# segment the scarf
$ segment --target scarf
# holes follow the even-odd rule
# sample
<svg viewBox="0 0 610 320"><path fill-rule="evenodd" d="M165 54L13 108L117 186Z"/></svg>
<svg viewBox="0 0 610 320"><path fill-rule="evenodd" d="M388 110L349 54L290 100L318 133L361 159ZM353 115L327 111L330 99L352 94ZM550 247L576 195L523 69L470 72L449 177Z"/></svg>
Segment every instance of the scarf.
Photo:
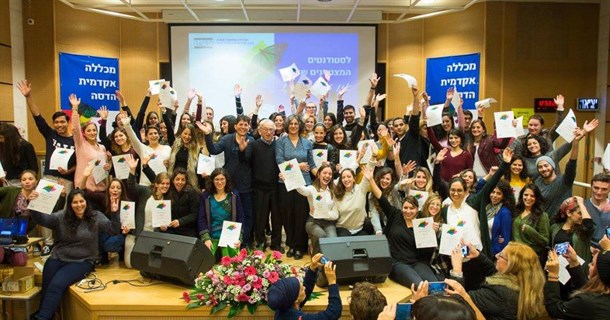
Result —
<svg viewBox="0 0 610 320"><path fill-rule="evenodd" d="M494 205L490 203L491 204L486 205L486 209L487 219L489 220L495 217L495 216L498 212L502 206L502 203L498 203L497 205Z"/></svg>

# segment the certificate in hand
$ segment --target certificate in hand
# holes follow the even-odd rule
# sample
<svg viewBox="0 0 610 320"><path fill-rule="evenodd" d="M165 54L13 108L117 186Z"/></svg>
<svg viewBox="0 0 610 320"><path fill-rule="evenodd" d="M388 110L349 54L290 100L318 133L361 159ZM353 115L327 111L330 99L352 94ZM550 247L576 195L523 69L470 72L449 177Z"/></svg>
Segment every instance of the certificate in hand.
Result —
<svg viewBox="0 0 610 320"><path fill-rule="evenodd" d="M223 223L221 234L218 245L220 247L234 247L236 243L240 241L241 230L242 224L238 222L226 221L226 219Z"/></svg>
<svg viewBox="0 0 610 320"><path fill-rule="evenodd" d="M104 165L105 167L106 162L105 158L101 158L99 159L95 159L90 161L94 166L92 171L92 175L96 184L98 184L102 181L108 177L108 171L104 170Z"/></svg>
<svg viewBox="0 0 610 320"><path fill-rule="evenodd" d="M413 221L413 228L416 245L417 248L428 248L432 247L436 248L438 244L437 245L437 240L436 233L434 230L434 222L432 217L427 217L429 218L415 219Z"/></svg>
<svg viewBox="0 0 610 320"><path fill-rule="evenodd" d="M136 228L135 223L135 202L129 201L121 201L120 204L120 217L121 225L126 227L130 229L134 229Z"/></svg>
<svg viewBox="0 0 610 320"><path fill-rule="evenodd" d="M162 226L168 226L171 222L171 200L158 200L153 202L152 221L152 227L155 228Z"/></svg>
<svg viewBox="0 0 610 320"><path fill-rule="evenodd" d="M164 172L167 172L167 169L164 164L163 161L159 155L155 153L154 152L148 163L148 165L155 173L157 175Z"/></svg>
<svg viewBox="0 0 610 320"><path fill-rule="evenodd" d="M353 150L340 150L340 159L339 163L340 163L342 169L351 167L356 161L357 155L357 151Z"/></svg>
<svg viewBox="0 0 610 320"><path fill-rule="evenodd" d="M280 171L283 175L284 179L284 183L287 191L291 191L299 187L306 185L303 175L301 171L298 163L296 159L292 159L281 164L279 166Z"/></svg>
<svg viewBox="0 0 610 320"><path fill-rule="evenodd" d="M68 169L68 163L74 152L74 149L60 148L55 148L51 156L49 166L49 170L56 170L60 167L64 169Z"/></svg>
<svg viewBox="0 0 610 320"><path fill-rule="evenodd" d="M127 179L129 175L130 171L129 165L127 163L125 157L127 155L118 155L112 157L113 166L116 178L122 180Z"/></svg>
<svg viewBox="0 0 610 320"><path fill-rule="evenodd" d="M418 202L419 210L421 211L423 210L423 206L429 195L429 193L424 191L420 191L411 189L408 194L416 198Z"/></svg>
<svg viewBox="0 0 610 320"><path fill-rule="evenodd" d="M317 168L319 168L323 163L324 162L328 161L328 150L324 149L315 149L311 152L313 152L313 156L314 162Z"/></svg>
<svg viewBox="0 0 610 320"><path fill-rule="evenodd" d="M560 125L556 128L556 132L562 137L569 143L574 139L574 130L577 126L577 120L574 113L571 108L568 113L563 120Z"/></svg>
<svg viewBox="0 0 610 320"><path fill-rule="evenodd" d="M60 196L64 186L47 180L41 179L36 187L36 191L38 192L39 196L29 202L28 209L48 214L52 213L55 206Z"/></svg>
<svg viewBox="0 0 610 320"><path fill-rule="evenodd" d="M442 232L440 245L439 249L439 253L445 255L451 255L453 250L459 245L461 240L463 236L463 227L455 226L451 226L447 224L442 224Z"/></svg>
<svg viewBox="0 0 610 320"><path fill-rule="evenodd" d="M210 175L215 168L215 159L211 157L201 154L199 154L198 159L197 174L199 175L203 173Z"/></svg>
<svg viewBox="0 0 610 320"><path fill-rule="evenodd" d="M508 138L517 137L517 132L515 126L513 126L514 115L513 111L506 111L504 112L494 112L494 116L496 127L496 132L497 138Z"/></svg>

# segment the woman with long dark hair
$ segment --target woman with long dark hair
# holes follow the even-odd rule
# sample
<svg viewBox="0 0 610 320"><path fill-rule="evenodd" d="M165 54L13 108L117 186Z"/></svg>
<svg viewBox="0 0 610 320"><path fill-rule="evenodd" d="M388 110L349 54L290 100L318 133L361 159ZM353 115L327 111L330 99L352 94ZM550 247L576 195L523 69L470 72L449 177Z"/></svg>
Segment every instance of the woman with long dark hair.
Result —
<svg viewBox="0 0 610 320"><path fill-rule="evenodd" d="M160 231L192 237L198 237L197 224L197 219L199 211L200 201L200 197L198 189L193 188L189 181L190 177L184 168L178 168L173 171L171 178L171 184L169 192L170 199L172 202L172 219L169 225L160 227Z"/></svg>
<svg viewBox="0 0 610 320"><path fill-rule="evenodd" d="M514 241L523 243L529 246L536 252L543 263L546 258L546 249L549 244L550 236L550 225L547 213L543 211L542 207L544 200L538 187L534 184L528 184L521 190L513 217L512 236Z"/></svg>
<svg viewBox="0 0 610 320"><path fill-rule="evenodd" d="M14 125L7 123L0 124L0 159L3 168L6 173L5 179L12 185L19 187L20 174L25 170L31 170L38 173L38 163L33 145L24 139L23 139L18 130Z"/></svg>
<svg viewBox="0 0 610 320"><path fill-rule="evenodd" d="M82 279L94 269L94 262L98 255L98 246L97 242L100 231L111 233L119 229L119 220L111 221L103 214L90 208L86 199L84 190L74 189L67 196L67 209L50 214L46 214L32 210L30 212L33 219L37 223L55 231L55 244L44 266L40 308L38 312L34 315L35 319L52 319L61 302L62 296L69 286ZM30 200L35 199L39 194L34 190L30 195Z"/></svg>
<svg viewBox="0 0 610 320"><path fill-rule="evenodd" d="M517 201L521 190L525 185L532 183L531 179L528 175L527 169L525 167L525 163L522 157L518 155L514 155L510 163L510 170L505 173L504 180L507 181L513 190L515 201Z"/></svg>
<svg viewBox="0 0 610 320"><path fill-rule="evenodd" d="M453 176L466 169L472 169L473 165L473 160L472 155L463 149L463 145L465 137L463 133L456 129L450 129L448 136L449 152L447 152L446 159L442 162L441 169L442 169L441 176L445 181L450 181ZM444 148L437 140L432 130L429 130L428 134L431 142L438 153Z"/></svg>
<svg viewBox="0 0 610 320"><path fill-rule="evenodd" d="M402 198L398 190L398 185L393 170L388 167L383 167L375 172L374 179L377 185L382 191L383 196L389 201L391 205L397 208L401 206ZM387 222L387 218L384 213L377 198L373 194L369 194L368 201L369 199L369 213L371 217L371 222L375 234L382 234L384 228Z"/></svg>
<svg viewBox="0 0 610 320"><path fill-rule="evenodd" d="M476 119L471 122L468 135L469 139L465 149L471 153L473 160L473 169L476 175L480 177L485 176L490 171L491 167L496 166L499 164L498 158L495 151L497 149L504 149L510 143L510 138L499 139L494 135L488 135L485 123L480 119Z"/></svg>
<svg viewBox="0 0 610 320"><path fill-rule="evenodd" d="M106 191L105 208L104 214L113 224L117 229L110 233L102 231L99 232L99 241L100 262L103 266L109 263L109 252L114 252L119 253L120 261L124 260L121 255L124 250L125 236L121 234L120 215L120 209L121 201L128 201L127 190L122 180L113 178L110 182Z"/></svg>
<svg viewBox="0 0 610 320"><path fill-rule="evenodd" d="M492 254L495 255L503 250L510 240L512 236L512 216L515 209L515 202L511 187L507 182L500 180L490 195L490 203L486 205L487 222L489 226L490 235L492 247Z"/></svg>

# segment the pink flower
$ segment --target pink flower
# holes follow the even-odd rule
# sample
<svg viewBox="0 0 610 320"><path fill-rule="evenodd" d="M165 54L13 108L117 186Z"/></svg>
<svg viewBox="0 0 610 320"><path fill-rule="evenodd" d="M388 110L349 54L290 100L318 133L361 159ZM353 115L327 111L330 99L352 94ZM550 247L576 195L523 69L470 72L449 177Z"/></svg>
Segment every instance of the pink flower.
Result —
<svg viewBox="0 0 610 320"><path fill-rule="evenodd" d="M197 299L200 300L204 300L205 298L203 294L200 293L196 295Z"/></svg>
<svg viewBox="0 0 610 320"><path fill-rule="evenodd" d="M221 264L226 267L230 265L231 263L231 258L227 256L225 256L221 258Z"/></svg>
<svg viewBox="0 0 610 320"><path fill-rule="evenodd" d="M278 273L274 271L272 272L271 272L268 278L268 279L270 283L274 283L278 281L279 279Z"/></svg>
<svg viewBox="0 0 610 320"><path fill-rule="evenodd" d="M242 256L240 252L240 255L233 257L233 261L239 263L243 262L243 261L245 258L245 256Z"/></svg>
<svg viewBox="0 0 610 320"><path fill-rule="evenodd" d="M240 302L248 302L250 298L249 296L243 293L242 293L237 296L237 300Z"/></svg>
<svg viewBox="0 0 610 320"><path fill-rule="evenodd" d="M250 284L247 283L243 286L242 291L245 293L251 290L251 288L252 288Z"/></svg>
<svg viewBox="0 0 610 320"><path fill-rule="evenodd" d="M249 266L245 268L244 273L248 276L256 275L257 271L256 268L252 267L253 266Z"/></svg>
<svg viewBox="0 0 610 320"><path fill-rule="evenodd" d="M277 251L273 251L272 254L273 259L278 260L282 258L283 256L281 252Z"/></svg>
<svg viewBox="0 0 610 320"><path fill-rule="evenodd" d="M185 302L189 303L191 302L191 298L188 292L186 291L184 291L183 294L183 300L185 300Z"/></svg>
<svg viewBox="0 0 610 320"><path fill-rule="evenodd" d="M255 250L253 254L255 256L260 258L264 257L264 253L263 252L259 250Z"/></svg>
<svg viewBox="0 0 610 320"><path fill-rule="evenodd" d="M230 276L226 275L224 277L224 282L226 285L230 285L233 284L233 281Z"/></svg>
<svg viewBox="0 0 610 320"><path fill-rule="evenodd" d="M254 281L253 280L252 286L254 289L258 289L262 288L262 279L259 278Z"/></svg>
<svg viewBox="0 0 610 320"><path fill-rule="evenodd" d="M247 255L247 250L244 248L240 250L239 256L242 256L244 259Z"/></svg>
<svg viewBox="0 0 610 320"><path fill-rule="evenodd" d="M263 273L263 277L265 278L269 278L270 274L271 273L267 270L266 269Z"/></svg>

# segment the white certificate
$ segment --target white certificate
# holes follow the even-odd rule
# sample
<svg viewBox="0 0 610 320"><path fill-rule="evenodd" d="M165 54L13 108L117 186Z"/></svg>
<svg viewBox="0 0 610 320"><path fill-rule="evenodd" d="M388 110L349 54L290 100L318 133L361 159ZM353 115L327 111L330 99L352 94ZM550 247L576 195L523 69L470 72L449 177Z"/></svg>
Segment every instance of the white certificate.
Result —
<svg viewBox="0 0 610 320"><path fill-rule="evenodd" d="M172 108L174 103L177 99L177 94L175 90L170 86L170 82L166 81L163 85L162 83L159 94L159 100L161 101L161 105L167 108Z"/></svg>
<svg viewBox="0 0 610 320"><path fill-rule="evenodd" d="M93 165L92 175L95 183L98 184L102 181L108 177L108 171L104 170L104 165L105 167L106 162L105 158L101 158L99 159L95 159L90 161Z"/></svg>
<svg viewBox="0 0 610 320"><path fill-rule="evenodd" d="M493 98L488 98L475 102L475 107L479 108L480 107L485 108L489 108L491 104L492 103L496 103L497 101Z"/></svg>
<svg viewBox="0 0 610 320"><path fill-rule="evenodd" d="M240 241L241 230L242 224L238 222L226 221L226 219L223 223L221 234L218 245L220 247L231 247L231 248L235 247L235 244Z"/></svg>
<svg viewBox="0 0 610 320"><path fill-rule="evenodd" d="M130 172L130 168L126 161L125 156L127 155L118 155L112 157L113 166L116 178L119 179L123 180L128 178Z"/></svg>
<svg viewBox="0 0 610 320"><path fill-rule="evenodd" d="M410 191L409 189L409 195L414 197L417 199L419 208L419 212L423 210L423 206L429 195L429 193L424 191L420 191L411 189Z"/></svg>
<svg viewBox="0 0 610 320"><path fill-rule="evenodd" d="M361 160L360 161L361 164L369 163L370 160L372 156L372 144L376 144L374 140L361 140L363 141L359 141L357 146L358 150L361 150L364 145L365 151L365 152Z"/></svg>
<svg viewBox="0 0 610 320"><path fill-rule="evenodd" d="M406 74L394 74L395 77L398 77L404 79L411 88L417 87L417 80L413 76Z"/></svg>
<svg viewBox="0 0 610 320"><path fill-rule="evenodd" d="M162 85L165 81L165 79L161 79L157 80L149 80L149 86L151 90L151 95L155 95L159 94L161 87L161 83Z"/></svg>
<svg viewBox="0 0 610 320"><path fill-rule="evenodd" d="M215 168L215 159L213 158L200 153L198 157L197 174L200 175L203 173L210 175Z"/></svg>
<svg viewBox="0 0 610 320"><path fill-rule="evenodd" d="M311 87L310 89L311 93L317 97L320 97L327 94L331 87L322 77L319 77L316 81Z"/></svg>
<svg viewBox="0 0 610 320"><path fill-rule="evenodd" d="M559 272L558 276L559 278L558 280L560 283L565 285L571 278L571 276L567 270L566 268L569 266L569 262L564 256L560 255L558 256L559 268ZM585 260L578 256L577 255L577 259L580 264L580 265L584 264Z"/></svg>
<svg viewBox="0 0 610 320"><path fill-rule="evenodd" d="M461 96L458 91L457 88L457 86L454 86L454 93L451 103L456 110L458 109L461 103Z"/></svg>
<svg viewBox="0 0 610 320"><path fill-rule="evenodd" d="M412 221L415 240L416 244L416 248L426 248L437 247L437 240L436 233L434 230L434 222L432 217L427 217L429 218L415 219Z"/></svg>
<svg viewBox="0 0 610 320"><path fill-rule="evenodd" d="M300 75L300 71L295 63L292 63L290 66L285 68L279 69L280 74L282 78L282 81L286 82L291 81L296 78Z"/></svg>
<svg viewBox="0 0 610 320"><path fill-rule="evenodd" d="M135 223L135 202L129 201L121 201L120 204L120 217L121 225L126 227L130 229L134 229L136 228Z"/></svg>
<svg viewBox="0 0 610 320"><path fill-rule="evenodd" d="M0 164L0 178L5 178L6 176L6 174L4 170L1 161Z"/></svg>
<svg viewBox="0 0 610 320"><path fill-rule="evenodd" d="M556 132L562 137L569 143L574 139L574 131L577 126L577 120L571 108L568 113L563 120L560 125L556 128Z"/></svg>
<svg viewBox="0 0 610 320"><path fill-rule="evenodd" d="M440 125L442 122L442 114L444 106L443 104L438 104L430 106L426 109L427 125L429 127Z"/></svg>
<svg viewBox="0 0 610 320"><path fill-rule="evenodd" d="M352 167L356 160L357 155L357 151L353 150L340 150L340 159L339 163L341 164L341 168L343 169Z"/></svg>
<svg viewBox="0 0 610 320"><path fill-rule="evenodd" d="M171 200L155 200L153 204L152 217L152 227L155 228L162 226L168 226L171 222Z"/></svg>
<svg viewBox="0 0 610 320"><path fill-rule="evenodd" d="M328 150L324 149L314 149L313 152L313 156L314 162L317 168L319 168L323 163L324 162L328 161Z"/></svg>
<svg viewBox="0 0 610 320"><path fill-rule="evenodd" d="M516 123L516 127L515 128L517 137L524 136L526 133L523 126L523 116L521 116L515 119Z"/></svg>
<svg viewBox="0 0 610 320"><path fill-rule="evenodd" d="M48 214L52 213L55 206L60 196L64 186L47 180L41 179L36 187L36 191L38 192L39 196L29 202L28 209Z"/></svg>
<svg viewBox="0 0 610 320"><path fill-rule="evenodd" d="M212 159L213 157L215 161L215 168L223 168L225 163L224 151L219 154L215 155L211 155Z"/></svg>
<svg viewBox="0 0 610 320"><path fill-rule="evenodd" d="M49 170L56 170L60 167L64 169L69 169L68 164L70 159L74 152L74 149L60 148L55 148L51 156L49 166Z"/></svg>
<svg viewBox="0 0 610 320"><path fill-rule="evenodd" d="M460 242L463 237L463 228L458 226L451 226L447 224L443 224L442 227L441 241L440 242L439 253L445 255L451 255L453 250L460 244Z"/></svg>
<svg viewBox="0 0 610 320"><path fill-rule="evenodd" d="M513 111L505 111L503 112L495 112L494 115L496 127L496 132L497 138L508 138L517 137L517 134L515 126L513 126L514 115Z"/></svg>
<svg viewBox="0 0 610 320"><path fill-rule="evenodd" d="M298 163L296 159L292 159L283 163L278 166L284 178L284 183L287 191L292 191L299 187L305 186L306 184Z"/></svg>
<svg viewBox="0 0 610 320"><path fill-rule="evenodd" d="M148 166L154 171L155 175L168 171L164 164L162 159L158 154L154 153L153 154L148 163Z"/></svg>

